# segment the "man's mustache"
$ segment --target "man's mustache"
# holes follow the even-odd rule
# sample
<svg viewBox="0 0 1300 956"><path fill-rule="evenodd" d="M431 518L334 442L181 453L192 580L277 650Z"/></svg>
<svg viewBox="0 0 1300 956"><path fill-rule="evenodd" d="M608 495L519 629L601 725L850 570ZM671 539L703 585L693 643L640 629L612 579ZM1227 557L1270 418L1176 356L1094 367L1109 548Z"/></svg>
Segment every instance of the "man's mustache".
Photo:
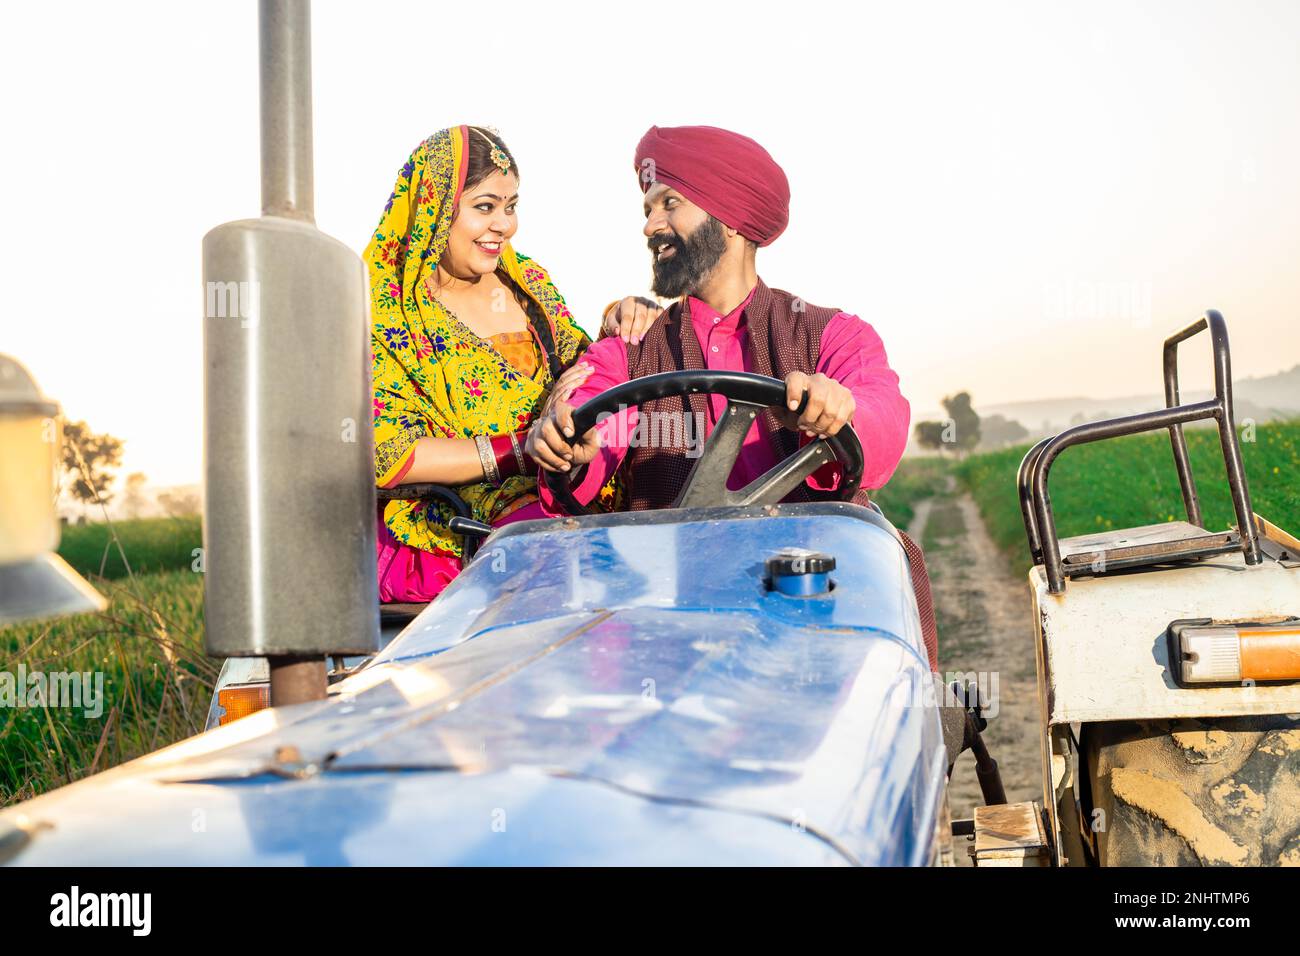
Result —
<svg viewBox="0 0 1300 956"><path fill-rule="evenodd" d="M657 254L661 246L668 245L672 247L679 253L683 251L685 246L684 240L679 236L674 233L664 233L654 235L648 240L647 245L650 251Z"/></svg>

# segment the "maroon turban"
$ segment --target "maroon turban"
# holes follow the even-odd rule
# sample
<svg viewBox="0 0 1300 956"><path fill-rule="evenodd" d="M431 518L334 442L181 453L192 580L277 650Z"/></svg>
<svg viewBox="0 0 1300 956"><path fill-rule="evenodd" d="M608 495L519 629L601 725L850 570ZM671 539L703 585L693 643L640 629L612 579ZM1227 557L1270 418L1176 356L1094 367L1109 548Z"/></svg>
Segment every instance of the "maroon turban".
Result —
<svg viewBox="0 0 1300 956"><path fill-rule="evenodd" d="M742 235L762 246L770 245L786 228L789 217L789 184L782 169L758 142L737 133L706 125L665 128L651 127L637 146L635 161L643 193L656 181L669 186Z"/></svg>

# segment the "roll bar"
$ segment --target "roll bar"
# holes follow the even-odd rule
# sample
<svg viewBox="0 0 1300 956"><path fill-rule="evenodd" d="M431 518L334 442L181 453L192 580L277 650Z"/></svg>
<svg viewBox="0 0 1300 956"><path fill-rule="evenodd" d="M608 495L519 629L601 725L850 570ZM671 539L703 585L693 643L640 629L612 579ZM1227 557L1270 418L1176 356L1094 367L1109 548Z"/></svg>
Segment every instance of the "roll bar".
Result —
<svg viewBox="0 0 1300 956"><path fill-rule="evenodd" d="M1226 323L1219 311L1209 309L1202 318L1167 338L1162 351L1166 407L1159 410L1075 426L1038 442L1027 452L1017 471L1017 492L1032 559L1044 567L1050 593L1062 593L1065 588L1065 574L1048 486L1051 466L1067 447L1168 428L1173 454L1189 524L1205 528L1182 425L1212 418L1216 423L1246 565L1260 564L1261 552L1234 419L1230 355ZM1178 344L1209 328L1214 362L1215 398L1200 402L1180 405L1178 373Z"/></svg>

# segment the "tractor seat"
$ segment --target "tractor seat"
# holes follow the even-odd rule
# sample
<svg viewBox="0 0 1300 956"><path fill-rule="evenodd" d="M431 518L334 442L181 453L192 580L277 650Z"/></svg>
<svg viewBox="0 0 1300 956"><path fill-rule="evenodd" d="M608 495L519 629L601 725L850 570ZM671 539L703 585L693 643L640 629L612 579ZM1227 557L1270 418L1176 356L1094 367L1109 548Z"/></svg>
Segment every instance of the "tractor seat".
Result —
<svg viewBox="0 0 1300 956"><path fill-rule="evenodd" d="M404 625L412 620L427 607L428 603L394 603L380 603L380 621L381 627L388 627L396 625Z"/></svg>

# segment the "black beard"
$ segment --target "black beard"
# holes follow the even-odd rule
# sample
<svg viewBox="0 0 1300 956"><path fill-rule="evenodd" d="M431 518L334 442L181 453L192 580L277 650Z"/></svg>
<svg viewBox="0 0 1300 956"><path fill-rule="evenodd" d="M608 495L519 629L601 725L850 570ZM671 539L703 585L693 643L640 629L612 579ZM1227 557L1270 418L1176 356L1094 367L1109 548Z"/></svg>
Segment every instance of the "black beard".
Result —
<svg viewBox="0 0 1300 956"><path fill-rule="evenodd" d="M670 233L658 234L649 240L648 246L656 256L658 247L665 244L672 246L676 252L668 258L661 260L656 258L652 262L653 279L652 290L656 295L666 298L676 298L696 292L717 264L726 249L726 238L721 220L711 217L686 238Z"/></svg>

